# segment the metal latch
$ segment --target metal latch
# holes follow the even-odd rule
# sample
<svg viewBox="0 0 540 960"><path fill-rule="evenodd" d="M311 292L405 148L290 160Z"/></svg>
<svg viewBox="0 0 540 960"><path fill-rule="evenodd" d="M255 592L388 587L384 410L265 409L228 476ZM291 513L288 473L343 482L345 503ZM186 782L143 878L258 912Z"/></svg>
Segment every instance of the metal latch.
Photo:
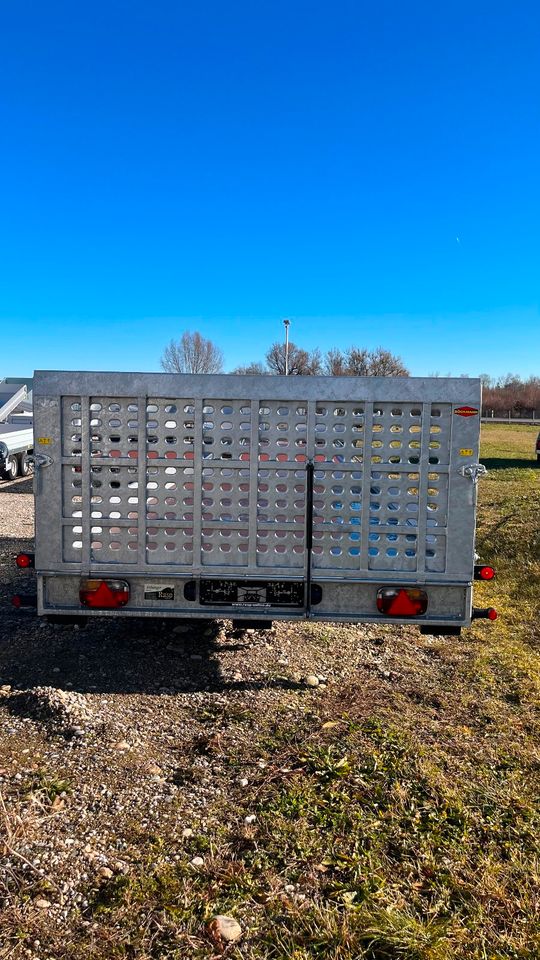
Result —
<svg viewBox="0 0 540 960"><path fill-rule="evenodd" d="M487 474L487 469L484 464L476 463L463 465L458 471L461 476L471 479L474 484L477 484L479 479Z"/></svg>
<svg viewBox="0 0 540 960"><path fill-rule="evenodd" d="M53 461L52 457L48 455L39 453L34 453L28 457L29 462L33 463L34 467L34 476L35 480L34 489L36 494L41 493L41 469L48 466L52 465Z"/></svg>

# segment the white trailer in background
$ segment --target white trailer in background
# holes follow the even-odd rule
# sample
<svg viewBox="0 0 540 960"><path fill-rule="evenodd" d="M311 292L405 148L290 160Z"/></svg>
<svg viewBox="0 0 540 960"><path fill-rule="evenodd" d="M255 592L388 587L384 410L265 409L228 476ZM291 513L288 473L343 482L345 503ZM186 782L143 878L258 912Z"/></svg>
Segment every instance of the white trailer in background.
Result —
<svg viewBox="0 0 540 960"><path fill-rule="evenodd" d="M296 377L67 372L37 372L34 379L37 613L58 616L228 617L242 623L300 619L416 623L427 633L457 633L476 616L495 618L495 610L473 608L473 579L489 579L494 572L475 563L476 483L485 469L478 463L481 387L479 379ZM34 565L34 556L19 564Z"/></svg>
<svg viewBox="0 0 540 960"><path fill-rule="evenodd" d="M27 476L31 468L30 458L33 452L33 419L31 395L28 391L27 383L22 382L11 379L2 379L0 383L0 479L7 480L13 480L18 476Z"/></svg>

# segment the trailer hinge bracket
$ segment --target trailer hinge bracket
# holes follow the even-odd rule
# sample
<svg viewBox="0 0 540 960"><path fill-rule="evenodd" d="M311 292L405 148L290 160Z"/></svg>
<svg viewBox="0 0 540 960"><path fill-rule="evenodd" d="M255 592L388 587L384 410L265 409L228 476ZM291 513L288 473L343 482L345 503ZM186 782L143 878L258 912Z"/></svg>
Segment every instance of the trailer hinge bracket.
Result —
<svg viewBox="0 0 540 960"><path fill-rule="evenodd" d="M34 453L28 457L29 461L34 464L35 491L37 494L41 493L41 472L42 468L52 465L54 461L52 457L41 453Z"/></svg>
<svg viewBox="0 0 540 960"><path fill-rule="evenodd" d="M487 469L483 464L477 463L470 464L464 465L458 471L460 475L471 480L475 484L477 484L479 479L487 474Z"/></svg>

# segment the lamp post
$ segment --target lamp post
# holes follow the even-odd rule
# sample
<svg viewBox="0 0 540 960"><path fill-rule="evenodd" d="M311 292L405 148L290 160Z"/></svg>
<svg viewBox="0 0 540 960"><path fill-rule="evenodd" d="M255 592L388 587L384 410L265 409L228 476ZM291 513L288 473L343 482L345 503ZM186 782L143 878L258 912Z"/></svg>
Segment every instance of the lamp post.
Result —
<svg viewBox="0 0 540 960"><path fill-rule="evenodd" d="M289 372L288 366L289 356L289 331L290 319L284 319L283 321L285 328L285 375L287 376Z"/></svg>

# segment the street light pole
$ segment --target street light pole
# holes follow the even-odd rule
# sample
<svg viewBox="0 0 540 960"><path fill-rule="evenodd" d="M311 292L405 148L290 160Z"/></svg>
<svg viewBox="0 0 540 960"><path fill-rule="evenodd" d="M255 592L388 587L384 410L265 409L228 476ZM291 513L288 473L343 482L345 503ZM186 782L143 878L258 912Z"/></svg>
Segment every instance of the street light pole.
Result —
<svg viewBox="0 0 540 960"><path fill-rule="evenodd" d="M287 376L289 372L289 331L290 319L284 319L283 321L285 328L285 375Z"/></svg>

